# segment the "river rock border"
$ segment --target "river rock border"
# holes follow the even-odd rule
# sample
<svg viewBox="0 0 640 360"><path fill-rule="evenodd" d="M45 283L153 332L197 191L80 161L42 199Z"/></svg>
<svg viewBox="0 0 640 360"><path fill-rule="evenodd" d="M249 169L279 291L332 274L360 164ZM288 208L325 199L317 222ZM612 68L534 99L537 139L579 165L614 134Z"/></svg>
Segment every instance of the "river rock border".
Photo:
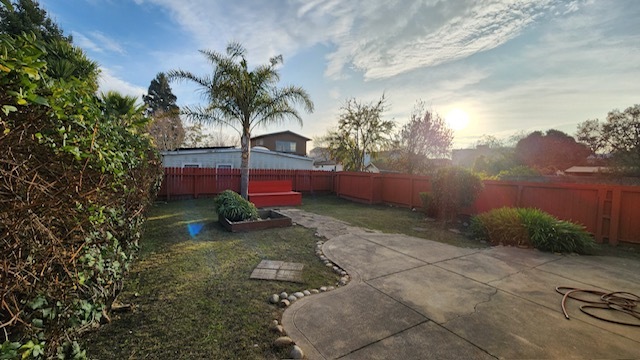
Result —
<svg viewBox="0 0 640 360"><path fill-rule="evenodd" d="M341 276L339 280L335 285L322 286L317 289L307 289L289 294L286 291L279 294L272 294L268 300L270 304L278 305L282 308L286 308L299 299L308 296L334 290L338 287L347 285L351 279L348 273L343 269L328 259L324 254L322 250L325 241L320 240L316 242L316 254L326 267L331 268L337 275ZM270 326L270 330L280 335L274 342L273 345L278 348L292 346L290 354L291 359L304 359L304 352L292 339L286 336L286 332L282 325L276 320L272 320ZM316 233L316 236L321 236Z"/></svg>

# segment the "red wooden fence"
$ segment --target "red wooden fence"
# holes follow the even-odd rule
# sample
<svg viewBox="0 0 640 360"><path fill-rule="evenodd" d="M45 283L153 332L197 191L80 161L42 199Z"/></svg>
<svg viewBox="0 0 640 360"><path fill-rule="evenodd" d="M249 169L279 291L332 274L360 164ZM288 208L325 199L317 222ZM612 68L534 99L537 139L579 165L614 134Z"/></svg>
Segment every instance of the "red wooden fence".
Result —
<svg viewBox="0 0 640 360"><path fill-rule="evenodd" d="M563 219L581 223L593 234L598 242L606 240L614 245L620 242L640 243L640 186L626 186L603 184L546 183L506 181L484 181L484 189L474 205L466 210L470 213L478 213L505 206L538 208ZM370 204L384 203L414 208L421 207L419 192L430 192L431 186L429 177L398 174L384 174L291 170L250 170L250 180L291 180L294 191L307 192L332 192L342 197ZM177 168L167 168L159 197L165 199L186 198L212 196L226 189L240 191L240 171L235 169Z"/></svg>
<svg viewBox="0 0 640 360"><path fill-rule="evenodd" d="M240 169L188 168L165 168L164 180L158 195L159 199L177 199L188 198L211 197L227 189L240 192ZM251 169L250 174L250 180L260 181L269 180L290 180L294 191L309 193L314 192L334 192L334 173L323 171L289 170L273 170Z"/></svg>

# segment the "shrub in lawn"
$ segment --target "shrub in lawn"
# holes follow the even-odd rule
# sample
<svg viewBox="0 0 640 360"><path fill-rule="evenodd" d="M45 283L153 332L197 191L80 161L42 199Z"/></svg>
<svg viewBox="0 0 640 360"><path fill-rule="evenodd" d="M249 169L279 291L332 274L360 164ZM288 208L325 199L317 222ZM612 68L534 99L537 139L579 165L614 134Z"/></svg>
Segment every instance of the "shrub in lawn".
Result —
<svg viewBox="0 0 640 360"><path fill-rule="evenodd" d="M422 205L422 209L423 211L427 216L434 217L437 215L437 209L432 195L428 192L420 192L419 194L421 201Z"/></svg>
<svg viewBox="0 0 640 360"><path fill-rule="evenodd" d="M457 167L446 167L438 170L432 181L432 194L434 203L438 210L441 220L446 221L453 220L462 208L472 205L479 194L483 187L482 181L478 175L466 169Z"/></svg>
<svg viewBox="0 0 640 360"><path fill-rule="evenodd" d="M219 216L221 216L233 222L249 220L256 220L258 217L257 209L254 204L242 198L242 196L235 192L230 190L225 190L214 199L216 210Z"/></svg>
<svg viewBox="0 0 640 360"><path fill-rule="evenodd" d="M521 219L518 209L504 207L487 212L476 216L472 219L470 229L472 236L477 239L486 241L493 245L504 244L502 245L525 246L530 245L528 232Z"/></svg>
<svg viewBox="0 0 640 360"><path fill-rule="evenodd" d="M471 233L474 238L488 241L492 244L515 245L529 245L543 251L562 252L590 253L595 247L594 241L585 228L581 225L558 219L553 216L538 209L524 208L499 208L479 215L473 218L471 226Z"/></svg>
<svg viewBox="0 0 640 360"><path fill-rule="evenodd" d="M563 252L589 253L594 249L595 245L591 236L582 225L576 224L568 221L560 220L538 209L524 208L526 209L518 209L523 223L528 230L530 241L532 246L542 251Z"/></svg>

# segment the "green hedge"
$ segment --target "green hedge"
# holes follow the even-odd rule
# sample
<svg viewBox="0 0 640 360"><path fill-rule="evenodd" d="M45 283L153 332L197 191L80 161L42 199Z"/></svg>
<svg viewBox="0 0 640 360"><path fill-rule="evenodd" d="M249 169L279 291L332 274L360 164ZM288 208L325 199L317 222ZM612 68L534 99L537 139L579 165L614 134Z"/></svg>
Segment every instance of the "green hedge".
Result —
<svg viewBox="0 0 640 360"><path fill-rule="evenodd" d="M111 303L122 287L123 279L136 252L145 212L160 184L161 164L149 136L144 133L145 118L128 123L115 122L105 117L95 92L94 73L85 80L74 77L52 78L46 74L46 46L31 35L16 36L0 35L0 150L0 202L2 206L0 213L0 256L4 262L0 267L1 291L0 314L3 342L0 348L0 358L84 358L84 352L75 341L80 334L104 321ZM73 56L85 56L79 49Z"/></svg>
<svg viewBox="0 0 640 360"><path fill-rule="evenodd" d="M437 210L439 218L444 221L450 221L455 219L461 209L472 205L483 188L483 183L478 175L466 169L458 167L446 167L438 170L432 180L432 189L431 196L434 206Z"/></svg>
<svg viewBox="0 0 640 360"><path fill-rule="evenodd" d="M584 226L558 219L538 209L526 208L511 208L503 207L475 216L472 220L470 230L474 238L487 241L494 245L503 244L501 245L531 246L543 251L567 253L573 252L587 254L591 252L595 247L593 239Z"/></svg>

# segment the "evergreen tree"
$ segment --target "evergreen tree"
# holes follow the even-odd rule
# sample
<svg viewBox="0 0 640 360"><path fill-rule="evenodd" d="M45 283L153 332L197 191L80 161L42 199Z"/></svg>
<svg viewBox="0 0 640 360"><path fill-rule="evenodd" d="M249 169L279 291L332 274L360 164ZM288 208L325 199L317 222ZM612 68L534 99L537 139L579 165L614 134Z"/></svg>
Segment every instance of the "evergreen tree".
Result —
<svg viewBox="0 0 640 360"><path fill-rule="evenodd" d="M160 72L156 76L152 81L148 89L148 94L143 96L143 100L147 107L147 111L152 115L156 112L161 111L165 113L176 113L180 110L176 103L177 97L173 94L167 78L164 73Z"/></svg>
<svg viewBox="0 0 640 360"><path fill-rule="evenodd" d="M148 89L148 94L143 96L147 115L153 119L148 128L150 135L154 138L156 146L160 150L172 150L180 147L185 138L185 131L179 115L179 108L176 103L177 97L173 94L167 78L165 74L161 72L152 80Z"/></svg>
<svg viewBox="0 0 640 360"><path fill-rule="evenodd" d="M34 33L37 39L41 40L47 43L57 40L63 40L71 44L72 37L64 35L63 31L53 20L49 18L45 10L41 9L37 1L33 0L18 0L10 7L3 1L4 6L0 6L0 33L17 36L23 33Z"/></svg>

